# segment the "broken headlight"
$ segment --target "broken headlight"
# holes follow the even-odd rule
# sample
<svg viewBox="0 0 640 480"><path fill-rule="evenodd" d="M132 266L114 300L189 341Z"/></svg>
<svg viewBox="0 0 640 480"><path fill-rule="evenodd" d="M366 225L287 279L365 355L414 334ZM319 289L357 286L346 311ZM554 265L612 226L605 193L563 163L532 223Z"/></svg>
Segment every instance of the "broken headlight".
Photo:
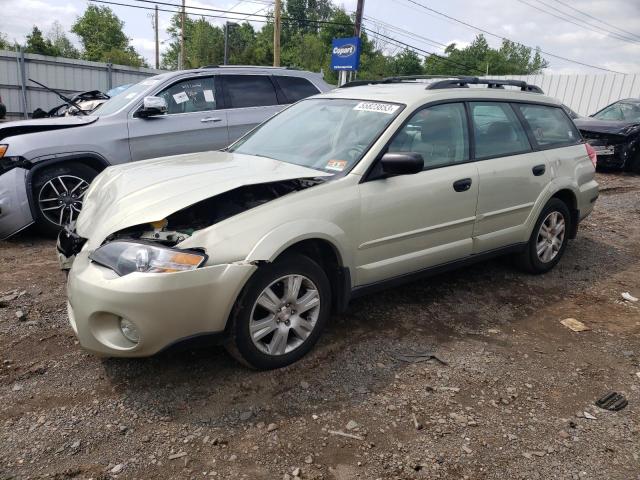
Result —
<svg viewBox="0 0 640 480"><path fill-rule="evenodd" d="M125 241L115 241L104 245L93 252L89 258L96 263L111 269L121 276L134 272L151 273L168 273L195 270L205 262L207 258L206 254L196 251L181 250L148 244Z"/></svg>

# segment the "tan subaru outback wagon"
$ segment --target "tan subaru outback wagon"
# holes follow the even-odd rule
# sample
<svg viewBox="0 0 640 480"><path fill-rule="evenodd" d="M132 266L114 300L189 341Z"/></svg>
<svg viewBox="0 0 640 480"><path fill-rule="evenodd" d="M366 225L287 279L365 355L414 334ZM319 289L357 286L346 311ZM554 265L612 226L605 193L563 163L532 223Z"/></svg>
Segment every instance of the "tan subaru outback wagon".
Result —
<svg viewBox="0 0 640 480"><path fill-rule="evenodd" d="M58 249L63 267L68 269L68 315L83 348L105 356L147 356L194 336L216 334L234 356L253 368L280 368L301 358L316 343L331 312L342 311L350 299L379 288L501 254L513 254L521 267L532 273L545 273L560 261L569 239L576 237L579 222L591 212L599 192L594 176L595 156L559 103L525 82L459 78L425 81L396 78L338 89L300 101L263 123L226 150L167 157L107 168L90 185L77 223L59 236Z"/></svg>

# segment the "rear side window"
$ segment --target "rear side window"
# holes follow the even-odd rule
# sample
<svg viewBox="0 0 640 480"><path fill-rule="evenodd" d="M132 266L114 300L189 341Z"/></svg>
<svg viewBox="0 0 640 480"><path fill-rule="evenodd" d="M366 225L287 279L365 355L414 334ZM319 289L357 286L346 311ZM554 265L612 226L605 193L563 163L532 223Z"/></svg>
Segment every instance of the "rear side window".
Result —
<svg viewBox="0 0 640 480"><path fill-rule="evenodd" d="M275 89L269 77L264 75L223 75L226 108L239 108L263 106L278 105Z"/></svg>
<svg viewBox="0 0 640 480"><path fill-rule="evenodd" d="M526 121L534 137L537 144L542 147L550 146L550 147L576 144L579 140L580 136L576 128L567 115L560 107L556 107L537 105L518 104L514 107L519 109Z"/></svg>
<svg viewBox="0 0 640 480"><path fill-rule="evenodd" d="M479 159L492 157L514 155L531 151L531 146L523 127L509 104L500 102L471 102L470 106L475 140L475 156Z"/></svg>
<svg viewBox="0 0 640 480"><path fill-rule="evenodd" d="M311 82L304 78L289 76L274 76L275 80L282 91L285 95L288 102L293 103L305 98L319 93L319 91Z"/></svg>
<svg viewBox="0 0 640 480"><path fill-rule="evenodd" d="M450 103L424 108L415 113L400 131L396 135L388 148L388 152L412 152L422 154L425 170L464 162L469 159L468 148L468 138L466 112L463 103Z"/></svg>

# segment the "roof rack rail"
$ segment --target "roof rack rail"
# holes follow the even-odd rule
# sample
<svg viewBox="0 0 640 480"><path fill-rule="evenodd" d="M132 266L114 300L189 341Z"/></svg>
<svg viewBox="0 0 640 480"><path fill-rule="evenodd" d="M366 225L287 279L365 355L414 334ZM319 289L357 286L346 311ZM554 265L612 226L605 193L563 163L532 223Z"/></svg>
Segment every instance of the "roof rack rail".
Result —
<svg viewBox="0 0 640 480"><path fill-rule="evenodd" d="M425 88L429 90L453 88L467 88L471 85L487 85L487 88L491 88L504 89L504 86L511 86L520 88L521 91L535 93L544 94L543 90L539 86L529 84L524 81L518 80L488 79L473 77L462 77L458 79L442 80L430 84Z"/></svg>
<svg viewBox="0 0 640 480"><path fill-rule="evenodd" d="M290 67L286 66L280 67L269 66L251 65L204 65L199 67L200 69L217 68L245 68L268 69L285 69L294 70L295 68Z"/></svg>
<svg viewBox="0 0 640 480"><path fill-rule="evenodd" d="M386 84L408 82L414 82L417 80L449 79L456 79L469 78L469 77L450 75L413 75L409 76L397 76L387 77L377 80L355 80L344 84L339 88L346 88L365 85Z"/></svg>
<svg viewBox="0 0 640 480"><path fill-rule="evenodd" d="M378 80L357 80L346 83L339 88L346 88L365 85L387 84L407 82L414 82L417 80L438 80L432 83L426 85L425 89L469 88L469 85L487 85L487 88L491 88L504 89L504 86L511 86L520 88L521 91L544 94L543 90L539 87L535 85L530 85L523 81L518 80L487 79L470 76L440 75L416 75L414 76L400 76L388 77Z"/></svg>

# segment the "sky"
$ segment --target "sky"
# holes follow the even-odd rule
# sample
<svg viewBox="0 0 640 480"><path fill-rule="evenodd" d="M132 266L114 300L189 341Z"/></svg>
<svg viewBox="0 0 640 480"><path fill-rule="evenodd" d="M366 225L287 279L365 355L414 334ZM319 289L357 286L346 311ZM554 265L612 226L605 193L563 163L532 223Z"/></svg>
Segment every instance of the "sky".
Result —
<svg viewBox="0 0 640 480"><path fill-rule="evenodd" d="M568 59L621 73L640 73L640 0L416 0L416 2L493 33ZM480 32L426 10L408 0L364 0L365 27L428 52L442 53L444 45L454 42L462 46L468 44ZM0 0L0 31L21 44L35 24L46 33L57 19L67 31L90 2L86 0ZM153 67L154 59L154 35L150 11L111 5L112 10L126 23L124 29L134 47ZM198 6L238 12L234 17L252 13L267 14L271 0L187 0L187 6ZM547 73L603 73L605 71L545 55L550 64ZM167 29L171 13L159 12L161 51L167 47ZM334 0L334 4L343 7L350 12L355 9L356 0ZM389 52L399 51L398 47L379 36L379 46ZM565 12L571 16L567 22L544 11ZM501 41L497 38L485 35L492 46L498 46ZM112 0L122 3L150 6L134 0ZM602 29L620 33L626 40L618 38ZM209 18L210 23L221 24L226 20ZM166 3L180 4L180 0L160 0ZM598 22L582 13L604 20L606 24ZM70 37L76 44L79 40L71 33ZM225 15L221 13L202 12L213 15ZM255 28L260 28L261 23L254 23Z"/></svg>

